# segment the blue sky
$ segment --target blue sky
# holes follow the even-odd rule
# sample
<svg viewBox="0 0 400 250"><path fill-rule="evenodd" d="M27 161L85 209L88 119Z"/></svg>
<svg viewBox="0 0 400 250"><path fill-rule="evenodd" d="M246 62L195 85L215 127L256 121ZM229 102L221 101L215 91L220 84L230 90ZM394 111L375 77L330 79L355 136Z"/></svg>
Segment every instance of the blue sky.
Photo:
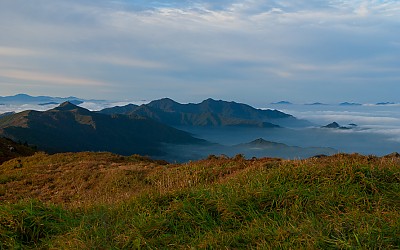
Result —
<svg viewBox="0 0 400 250"><path fill-rule="evenodd" d="M33 95L74 96L89 98L119 100L150 100L168 96L180 102L197 102L209 97L244 102L260 106L274 101L287 100L295 102L340 102L344 101L367 102L391 101L400 102L400 1L335 1L299 0L295 1L225 0L220 1L202 0L137 1L73 0L2 0L0 6L0 96L27 93Z"/></svg>

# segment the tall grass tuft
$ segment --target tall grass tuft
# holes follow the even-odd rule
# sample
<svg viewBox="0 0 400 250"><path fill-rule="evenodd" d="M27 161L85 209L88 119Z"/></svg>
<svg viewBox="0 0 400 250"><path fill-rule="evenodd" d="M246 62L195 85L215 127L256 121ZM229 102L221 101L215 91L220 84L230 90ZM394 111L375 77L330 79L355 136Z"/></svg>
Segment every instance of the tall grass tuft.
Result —
<svg viewBox="0 0 400 250"><path fill-rule="evenodd" d="M42 245L56 235L63 234L71 228L77 225L72 213L63 209L59 206L51 205L46 205L38 201L30 200L32 201L24 201L14 204L4 204L0 206L0 249L15 248L20 248L23 246L27 246L34 247Z"/></svg>

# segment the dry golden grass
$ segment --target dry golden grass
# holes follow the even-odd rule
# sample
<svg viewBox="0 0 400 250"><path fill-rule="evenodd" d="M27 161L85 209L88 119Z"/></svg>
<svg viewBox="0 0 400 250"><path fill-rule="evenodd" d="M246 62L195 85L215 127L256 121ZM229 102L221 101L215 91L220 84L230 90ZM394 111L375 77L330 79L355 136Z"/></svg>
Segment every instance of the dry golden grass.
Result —
<svg viewBox="0 0 400 250"><path fill-rule="evenodd" d="M132 197L144 192L155 191L161 193L201 185L206 185L216 182L221 182L246 169L268 162L279 162L281 159L272 159L246 160L240 157L234 160L226 157L210 157L204 160L182 164L169 164L162 161L158 161L135 155L128 157L121 156L109 153L92 153L88 152L78 153L65 153L50 155L41 152L29 157L16 158L0 165L0 201L14 203L21 200L35 199L46 203L59 204L70 207L78 207L97 204L109 204L128 200Z"/></svg>
<svg viewBox="0 0 400 250"><path fill-rule="evenodd" d="M139 156L124 157L108 153L69 153L50 155L38 153L33 156L13 159L0 166L0 213L0 246L15 248L27 246L40 248L85 249L191 248L221 248L286 249L301 248L305 249L338 248L345 249L392 248L400 247L400 157L395 154L385 157L339 154L334 156L301 160L285 160L269 158L245 160L241 155L232 158L211 156L203 160L181 164L169 164Z"/></svg>
<svg viewBox="0 0 400 250"><path fill-rule="evenodd" d="M161 166L159 162L137 156L125 157L116 155L109 153L69 153L49 155L42 153L38 153L33 156L24 158L17 158L9 161L0 166L0 190L3 190L0 201L16 202L22 199L36 199L45 202L65 205L68 206L81 206L89 204L104 203L106 204L115 202L122 199L127 199L141 192L146 189L145 178L147 175Z"/></svg>

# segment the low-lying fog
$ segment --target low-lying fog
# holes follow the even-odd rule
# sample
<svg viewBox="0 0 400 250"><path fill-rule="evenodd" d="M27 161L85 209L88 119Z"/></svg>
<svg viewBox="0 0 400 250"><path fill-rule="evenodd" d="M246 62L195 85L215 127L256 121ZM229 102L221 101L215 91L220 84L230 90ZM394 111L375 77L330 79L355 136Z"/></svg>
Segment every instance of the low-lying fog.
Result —
<svg viewBox="0 0 400 250"><path fill-rule="evenodd" d="M400 152L400 104L378 105L316 105L272 104L262 108L277 109L301 119L305 119L312 122L316 126L304 128L283 128L279 129L257 128L206 128L180 127L180 129L187 131L200 138L226 146L230 146L249 142L261 137L268 141L283 143L290 146L334 148L338 152L369 154L382 156L396 151ZM219 146L205 147L193 147L186 146L182 147L169 147L170 159L174 156L178 157L183 154L187 154L183 159L200 158L212 154L226 153L228 149ZM58 105L0 105L0 113L11 111L17 112L29 109L40 110L52 109ZM128 103L94 102L83 102L80 106L92 110L96 110L117 105L124 105ZM358 125L351 129L328 129L319 127L335 122L343 126L350 124ZM234 150L230 154L239 153ZM278 151L274 156L280 156Z"/></svg>
<svg viewBox="0 0 400 250"><path fill-rule="evenodd" d="M329 105L277 105L269 105L267 108L277 109L299 118L308 120L315 124L315 127L301 128L265 129L261 128L197 128L181 127L180 129L190 132L200 138L213 142L225 145L234 145L251 141L260 138L270 141L284 143L290 146L311 147L328 147L336 149L339 152L369 154L381 156L397 151L400 152L400 105L357 105L351 106ZM351 129L329 129L320 127L336 121L342 126L348 126L348 124L356 124L357 126Z"/></svg>

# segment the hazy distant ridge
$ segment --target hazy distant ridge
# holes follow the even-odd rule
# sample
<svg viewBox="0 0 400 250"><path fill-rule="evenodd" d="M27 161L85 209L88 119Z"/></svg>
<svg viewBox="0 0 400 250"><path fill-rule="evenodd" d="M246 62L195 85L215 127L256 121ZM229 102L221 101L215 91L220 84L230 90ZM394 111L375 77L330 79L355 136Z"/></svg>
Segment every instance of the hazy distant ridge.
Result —
<svg viewBox="0 0 400 250"><path fill-rule="evenodd" d="M10 96L0 96L0 103L7 104L59 104L63 102L68 101L76 105L81 103L85 100L75 97L72 96L68 97L62 97L40 96L32 96L25 94L16 94L18 95Z"/></svg>
<svg viewBox="0 0 400 250"><path fill-rule="evenodd" d="M173 126L216 126L220 127L227 126L269 127L271 128L280 126L291 122L294 124L300 122L295 117L277 110L264 110L254 108L246 104L209 99L205 100L200 103L196 104L191 103L187 104L182 104L168 98L157 100L139 106L130 104L126 106L103 109L99 112L107 114L134 114L150 118L165 124Z"/></svg>

